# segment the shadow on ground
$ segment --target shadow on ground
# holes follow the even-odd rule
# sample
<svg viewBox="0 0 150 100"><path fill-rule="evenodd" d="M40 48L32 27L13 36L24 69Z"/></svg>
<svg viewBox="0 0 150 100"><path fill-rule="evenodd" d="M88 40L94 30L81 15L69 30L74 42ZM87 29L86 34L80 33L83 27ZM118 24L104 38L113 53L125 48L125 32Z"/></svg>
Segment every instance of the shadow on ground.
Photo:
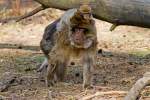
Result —
<svg viewBox="0 0 150 100"><path fill-rule="evenodd" d="M44 81L40 81L38 78L38 74L36 70L37 66L39 66L44 59L44 55L36 53L36 51L25 50L11 49L1 49L0 52L0 67L1 83L5 83L5 82L11 84L2 92L0 94L4 96L8 97L14 94L17 95L23 94L25 95L26 94L28 98L33 99L33 94L38 97L34 97L37 98L42 98L41 95L46 95L47 91L51 90L54 91L65 92L64 95L68 97L68 95L74 96L78 94L83 91L81 87L82 81L82 67L76 63L69 66L68 65L67 74L65 80L66 81L62 83L58 83L56 86L48 88L45 87ZM97 86L107 87L112 90L129 90L134 83L138 79L142 77L144 73L150 70L149 66L150 64L150 55L148 54L144 56L138 56L135 54L129 54L117 52L102 51L102 50L98 52L97 57L97 65L95 68L94 80L93 83ZM15 81L11 81L12 77ZM9 83L8 79L12 82ZM0 85L2 88L2 84ZM8 77L11 76L10 78ZM37 93L35 92L38 91Z"/></svg>

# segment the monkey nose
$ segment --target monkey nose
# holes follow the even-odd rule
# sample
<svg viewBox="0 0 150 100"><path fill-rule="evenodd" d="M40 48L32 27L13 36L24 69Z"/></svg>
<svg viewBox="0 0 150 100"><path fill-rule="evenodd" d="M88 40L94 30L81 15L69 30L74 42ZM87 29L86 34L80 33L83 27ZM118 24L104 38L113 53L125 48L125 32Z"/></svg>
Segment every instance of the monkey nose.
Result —
<svg viewBox="0 0 150 100"><path fill-rule="evenodd" d="M76 41L79 42L82 40L78 38L77 39L76 37Z"/></svg>
<svg viewBox="0 0 150 100"><path fill-rule="evenodd" d="M83 18L84 16L84 19L90 20L88 19L91 19L91 16L88 14L84 14Z"/></svg>

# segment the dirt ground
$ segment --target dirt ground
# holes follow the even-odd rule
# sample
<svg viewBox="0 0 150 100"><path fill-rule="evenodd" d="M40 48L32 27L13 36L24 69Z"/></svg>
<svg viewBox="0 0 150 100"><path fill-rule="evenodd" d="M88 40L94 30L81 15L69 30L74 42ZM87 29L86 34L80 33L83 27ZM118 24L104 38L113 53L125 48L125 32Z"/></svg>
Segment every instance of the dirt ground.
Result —
<svg viewBox="0 0 150 100"><path fill-rule="evenodd" d="M51 100L89 100L87 99L83 98L93 94L100 92L111 92L113 93L97 96L99 97L94 97L90 100L122 100L126 93L138 79L142 77L144 73L150 71L150 30L148 29L128 26L119 26L112 32L109 31L111 24L98 20L96 20L96 23L98 35L98 40L99 42L98 47L99 49L97 55L97 65L95 69L94 79L93 82L96 87L94 89L84 90L82 88L82 67L76 63L67 67L67 74L64 82L58 83L53 87L45 87L44 81L39 79L39 74L36 70L41 63L44 59L44 56L38 51L27 50L17 49L0 49L0 86L3 86L3 84L11 84L5 89L0 93L0 100L48 100L54 98ZM16 44L25 45L38 46L41 39L45 27L54 20L58 18L63 12L57 10L53 10L49 9L38 14L34 16L24 20L18 23L11 23L3 25L0 25L0 44ZM150 89L146 88L140 100L150 100Z"/></svg>

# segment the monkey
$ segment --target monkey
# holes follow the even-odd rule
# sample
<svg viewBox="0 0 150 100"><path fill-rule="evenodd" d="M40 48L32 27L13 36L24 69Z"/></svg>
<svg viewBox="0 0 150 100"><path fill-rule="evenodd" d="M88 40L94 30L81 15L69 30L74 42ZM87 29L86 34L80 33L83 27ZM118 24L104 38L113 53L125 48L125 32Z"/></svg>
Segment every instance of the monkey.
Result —
<svg viewBox="0 0 150 100"><path fill-rule="evenodd" d="M92 80L93 68L95 64L95 59L97 47L97 33L96 29L95 22L92 16L92 11L91 7L87 4L83 4L78 8L71 9L65 12L65 14L59 19L46 28L43 38L40 44L41 48L47 59L47 61L45 61L45 65L48 65L45 79L46 83L47 86L52 85L59 81L63 81L66 69L66 67L68 63L70 58L73 57L80 58L83 66L83 88L87 88L92 86ZM48 37L47 41L46 37Z"/></svg>
<svg viewBox="0 0 150 100"><path fill-rule="evenodd" d="M60 18L58 19L46 27L44 33L43 37L40 43L40 46L42 51L46 57L45 61L43 63L39 69L37 70L40 71L44 68L43 67L48 65L47 59L49 58L49 55L48 55L51 50L51 49L53 46L54 45L53 40L53 35L56 31L56 28L57 24L60 20ZM84 9L86 7L80 7L80 11L83 16L84 14L84 17L89 17L87 16L91 15L91 8L87 7L88 8ZM77 14L76 15L79 20L79 17L82 17L77 15L81 15L79 13ZM72 19L72 20L76 21L73 19ZM88 11L83 11L86 10Z"/></svg>

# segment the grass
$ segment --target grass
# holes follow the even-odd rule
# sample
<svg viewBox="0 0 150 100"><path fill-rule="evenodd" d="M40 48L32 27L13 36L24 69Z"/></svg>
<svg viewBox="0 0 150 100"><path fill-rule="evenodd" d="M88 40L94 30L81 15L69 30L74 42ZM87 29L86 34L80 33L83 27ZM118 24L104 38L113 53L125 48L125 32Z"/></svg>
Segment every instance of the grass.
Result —
<svg viewBox="0 0 150 100"><path fill-rule="evenodd" d="M131 54L132 54L139 57L144 57L150 54L150 49L144 49L142 50L135 50L128 53Z"/></svg>
<svg viewBox="0 0 150 100"><path fill-rule="evenodd" d="M20 57L15 59L15 65L18 72L26 72L24 73L29 72L32 71L30 70L36 69L37 65L43 62L44 58L44 56L38 55L34 56L28 56Z"/></svg>

